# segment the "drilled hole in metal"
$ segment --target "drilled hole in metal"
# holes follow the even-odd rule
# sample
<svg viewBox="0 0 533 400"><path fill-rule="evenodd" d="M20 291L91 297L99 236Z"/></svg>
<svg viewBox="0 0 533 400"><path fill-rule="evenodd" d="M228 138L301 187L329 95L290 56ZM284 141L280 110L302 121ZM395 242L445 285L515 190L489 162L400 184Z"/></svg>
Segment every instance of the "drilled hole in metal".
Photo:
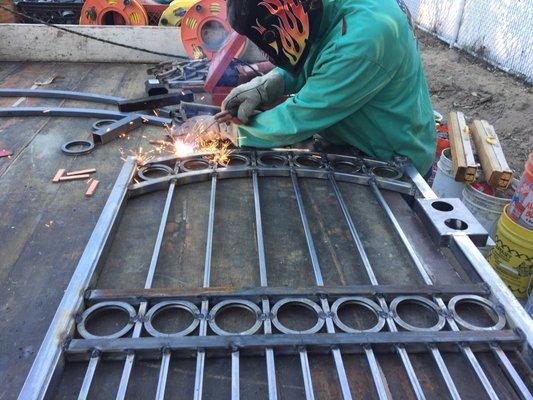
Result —
<svg viewBox="0 0 533 400"><path fill-rule="evenodd" d="M454 209L453 205L447 202L441 201L436 201L431 204L431 205L433 208L439 211L445 212L449 212L454 210Z"/></svg>
<svg viewBox="0 0 533 400"><path fill-rule="evenodd" d="M335 171L340 172L353 174L361 171L362 167L361 165L354 162L342 160L340 161L333 161L332 164Z"/></svg>
<svg viewBox="0 0 533 400"><path fill-rule="evenodd" d="M347 302L338 307L337 314L339 320L350 328L357 330L368 330L375 326L378 322L378 317L374 311L370 309L365 305L353 302Z"/></svg>
<svg viewBox="0 0 533 400"><path fill-rule="evenodd" d="M399 317L408 324L418 328L430 328L437 324L438 320L438 316L434 310L425 305L414 301L407 300L398 304L396 311Z"/></svg>
<svg viewBox="0 0 533 400"><path fill-rule="evenodd" d="M462 300L455 305L455 310L458 316L468 323L476 326L485 328L493 326L498 320L498 316L496 312L491 308L485 305L480 304L473 301L466 300Z"/></svg>
<svg viewBox="0 0 533 400"><path fill-rule="evenodd" d="M125 327L130 322L130 317L125 309L117 307L106 307L92 312L87 318L85 322L85 327L88 333L97 336L107 336L115 334Z"/></svg>
<svg viewBox="0 0 533 400"><path fill-rule="evenodd" d="M320 158L316 156L313 156L304 155L300 156L296 156L294 159L295 164L299 166L313 168L320 168L324 165L323 164Z"/></svg>
<svg viewBox="0 0 533 400"><path fill-rule="evenodd" d="M265 154L267 155L261 155L258 160L260 164L267 166L275 167L279 167L283 166L287 164L288 160L286 157L279 155L269 154Z"/></svg>
<svg viewBox="0 0 533 400"><path fill-rule="evenodd" d="M379 177L391 179L399 179L402 175L402 173L398 170L392 167L386 166L379 166L372 168L371 172L375 175Z"/></svg>
<svg viewBox="0 0 533 400"><path fill-rule="evenodd" d="M154 328L158 331L164 334L171 334L183 331L193 323L194 317L191 312L182 308L174 306L168 306L156 312L151 321Z"/></svg>
<svg viewBox="0 0 533 400"><path fill-rule="evenodd" d="M257 318L256 314L251 310L247 308L236 305L229 305L222 308L216 313L216 322L218 326L226 332L235 333L240 333L252 328L256 322Z"/></svg>
<svg viewBox="0 0 533 400"><path fill-rule="evenodd" d="M468 224L462 220L451 218L452 219L448 219L445 221L445 225L454 230L464 230L468 229Z"/></svg>
<svg viewBox="0 0 533 400"><path fill-rule="evenodd" d="M210 166L209 162L205 160L201 159L191 159L193 160L188 160L183 162L181 167L185 170L190 171L195 171L208 169Z"/></svg>
<svg viewBox="0 0 533 400"><path fill-rule="evenodd" d="M280 323L287 328L297 331L304 331L313 328L317 321L318 316L315 311L314 311L302 304L294 303L288 303L280 307L277 313L277 317Z"/></svg>

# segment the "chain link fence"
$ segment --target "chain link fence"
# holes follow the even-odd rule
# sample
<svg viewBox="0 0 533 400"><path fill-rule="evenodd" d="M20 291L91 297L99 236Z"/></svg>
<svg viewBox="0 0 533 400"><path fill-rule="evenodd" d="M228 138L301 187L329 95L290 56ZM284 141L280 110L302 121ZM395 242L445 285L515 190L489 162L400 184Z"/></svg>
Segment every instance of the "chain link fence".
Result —
<svg viewBox="0 0 533 400"><path fill-rule="evenodd" d="M507 72L521 76L533 84L533 0L404 0L419 28L436 36L453 46L461 49L498 67Z"/></svg>

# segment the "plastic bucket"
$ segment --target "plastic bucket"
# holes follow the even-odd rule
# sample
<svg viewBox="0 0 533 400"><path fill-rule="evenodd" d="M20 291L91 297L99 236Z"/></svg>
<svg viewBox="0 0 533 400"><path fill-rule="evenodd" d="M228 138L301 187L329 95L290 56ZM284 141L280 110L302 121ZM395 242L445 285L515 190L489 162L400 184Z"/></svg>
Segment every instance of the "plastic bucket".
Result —
<svg viewBox="0 0 533 400"><path fill-rule="evenodd" d="M509 208L509 216L519 224L529 229L533 229L533 151L529 156L525 166L525 170L520 180L520 182L514 196L513 196L511 204Z"/></svg>
<svg viewBox="0 0 533 400"><path fill-rule="evenodd" d="M432 188L438 197L458 198L462 198L462 192L465 186L464 182L456 182L452 173L453 166L451 156L451 149L450 148L443 150L437 165L437 171L433 183Z"/></svg>
<svg viewBox="0 0 533 400"><path fill-rule="evenodd" d="M515 222L508 216L507 211L508 206L506 206L499 220L495 238L496 246L489 253L488 260L491 265L514 294L518 297L527 297L531 287L533 272L533 231L521 226Z"/></svg>
<svg viewBox="0 0 533 400"><path fill-rule="evenodd" d="M511 198L503 198L490 195L482 192L471 185L466 185L462 193L462 201L486 230L493 239L494 237L498 220L505 206L510 203Z"/></svg>

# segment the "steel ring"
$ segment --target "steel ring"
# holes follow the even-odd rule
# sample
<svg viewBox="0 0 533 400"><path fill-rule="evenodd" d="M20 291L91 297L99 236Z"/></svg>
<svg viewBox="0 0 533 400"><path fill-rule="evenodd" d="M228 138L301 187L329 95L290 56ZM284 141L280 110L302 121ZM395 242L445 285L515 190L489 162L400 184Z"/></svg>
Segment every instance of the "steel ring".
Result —
<svg viewBox="0 0 533 400"><path fill-rule="evenodd" d="M233 168L246 167L250 165L250 160L247 156L240 154L230 154L228 157L228 163L224 165L219 164L219 167L228 168ZM232 161L237 161L237 165L231 165Z"/></svg>
<svg viewBox="0 0 533 400"><path fill-rule="evenodd" d="M333 315L333 321L338 328L347 333L377 332L381 331L387 320L382 316L383 309L373 301L367 298L354 296L355 297L343 297L336 300L333 304L331 308ZM338 315L338 311L341 306L347 304L358 304L373 312L377 319L377 323L371 328L362 330L356 329L349 326L342 322Z"/></svg>
<svg viewBox="0 0 533 400"><path fill-rule="evenodd" d="M250 301L236 299L238 300L227 300L217 303L210 311L210 317L208 321L210 327L216 334L221 336L240 335L253 335L259 330L262 325L262 321L260 320L261 310L256 304ZM225 308L231 308L229 307L241 308L250 311L255 315L256 319L255 323L248 329L244 331L236 333L227 331L220 328L216 322L216 317L218 312Z"/></svg>
<svg viewBox="0 0 533 400"><path fill-rule="evenodd" d="M331 164L336 172L346 173L353 174L360 172L362 168L362 164L360 163L350 161L346 160L336 160L331 162ZM338 168L338 166L347 166L351 168L351 170L349 171L342 171L344 170Z"/></svg>
<svg viewBox="0 0 533 400"><path fill-rule="evenodd" d="M145 330L153 337L178 337L185 336L193 332L199 324L199 320L197 317L199 314L199 310L193 303L185 301L166 301L157 304L150 309L146 315L144 326ZM193 316L193 321L188 327L183 330L173 333L164 333L156 329L153 325L152 321L155 316L165 309L179 309L187 311Z"/></svg>
<svg viewBox="0 0 533 400"><path fill-rule="evenodd" d="M70 141L62 145L61 149L63 153L70 156L74 156L87 154L93 151L95 147L94 143L87 140L73 140L75 141ZM80 145L84 147L79 150L72 150L71 147Z"/></svg>
<svg viewBox="0 0 533 400"><path fill-rule="evenodd" d="M93 123L92 128L93 131L96 131L106 126L116 122L116 120L110 119L101 119L103 120L99 120Z"/></svg>
<svg viewBox="0 0 533 400"><path fill-rule="evenodd" d="M370 170L373 175L384 178L391 179L399 179L404 175L401 171L396 168L390 166L386 166L382 165L384 166L376 166L372 168Z"/></svg>
<svg viewBox="0 0 533 400"><path fill-rule="evenodd" d="M322 316L324 313L323 309L317 304L309 299L303 298L287 298L279 301L274 305L271 311L273 315L272 322L277 329L281 332L288 334L312 334L318 332L324 326L325 320ZM281 307L289 303L293 303L301 305L315 312L317 316L317 320L316 324L312 327L306 330L301 331L290 329L286 327L279 321L278 316L278 312Z"/></svg>
<svg viewBox="0 0 533 400"><path fill-rule="evenodd" d="M211 163L208 161L202 158L192 158L182 161L180 164L180 169L186 172L199 171L203 170L207 170L211 168ZM200 168L195 167L200 165Z"/></svg>
<svg viewBox="0 0 533 400"><path fill-rule="evenodd" d="M293 157L293 161L295 165L295 166L303 168L324 168L325 164L321 157L316 155L297 155ZM308 165L305 164L308 163Z"/></svg>
<svg viewBox="0 0 533 400"><path fill-rule="evenodd" d="M81 316L80 322L77 325L78 334L86 339L114 339L122 337L131 330L134 325L134 320L137 314L134 308L130 304L122 302L101 302L103 303L98 303L85 310ZM92 314L102 309L116 309L124 311L129 315L129 321L122 329L110 335L99 336L91 334L85 327L86 322Z"/></svg>
<svg viewBox="0 0 533 400"><path fill-rule="evenodd" d="M151 165L146 165L140 168L137 173L138 177L145 181L147 181L156 178L150 178L150 177L146 175L151 172L156 171L162 172L165 174L162 176L167 176L172 175L173 171L174 170L170 167L166 165L162 164L149 164Z"/></svg>
<svg viewBox="0 0 533 400"><path fill-rule="evenodd" d="M421 296L398 296L390 304L390 309L392 313L394 321L403 328L409 331L440 331L445 326L446 320L440 312L439 308L433 301ZM433 311L437 316L437 321L432 327L420 327L414 326L406 322L399 316L397 311L398 307L402 302L411 302L422 306L429 310Z"/></svg>
<svg viewBox="0 0 533 400"><path fill-rule="evenodd" d="M504 315L498 312L494 304L490 301L482 297L474 295L459 295L452 298L449 302L448 307L455 321L460 325L466 329L476 331L483 331L500 330L504 328L506 324L506 319ZM461 302L467 302L476 304L484 308L495 323L491 326L485 327L475 325L468 322L461 317L459 315L456 310L456 306Z"/></svg>
<svg viewBox="0 0 533 400"><path fill-rule="evenodd" d="M260 166L272 168L282 167L288 165L288 157L280 154L272 153L262 153L257 158L257 162Z"/></svg>

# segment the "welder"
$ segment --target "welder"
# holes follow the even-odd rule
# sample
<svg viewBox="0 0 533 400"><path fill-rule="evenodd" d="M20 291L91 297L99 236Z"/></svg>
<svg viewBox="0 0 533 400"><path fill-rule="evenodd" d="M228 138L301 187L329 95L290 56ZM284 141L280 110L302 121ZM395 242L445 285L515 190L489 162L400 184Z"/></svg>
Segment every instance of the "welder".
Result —
<svg viewBox="0 0 533 400"><path fill-rule="evenodd" d="M236 31L250 39L267 55L276 67L270 72L232 90L223 103L221 108L237 117L224 133L237 145L263 148L290 145L318 134L329 143L352 145L367 155L386 161L398 157L408 157L423 175L429 170L435 154L436 138L433 112L417 44L407 10L401 0L227 0L229 22ZM265 112L257 113L257 109L280 101L285 95L289 98Z"/></svg>

